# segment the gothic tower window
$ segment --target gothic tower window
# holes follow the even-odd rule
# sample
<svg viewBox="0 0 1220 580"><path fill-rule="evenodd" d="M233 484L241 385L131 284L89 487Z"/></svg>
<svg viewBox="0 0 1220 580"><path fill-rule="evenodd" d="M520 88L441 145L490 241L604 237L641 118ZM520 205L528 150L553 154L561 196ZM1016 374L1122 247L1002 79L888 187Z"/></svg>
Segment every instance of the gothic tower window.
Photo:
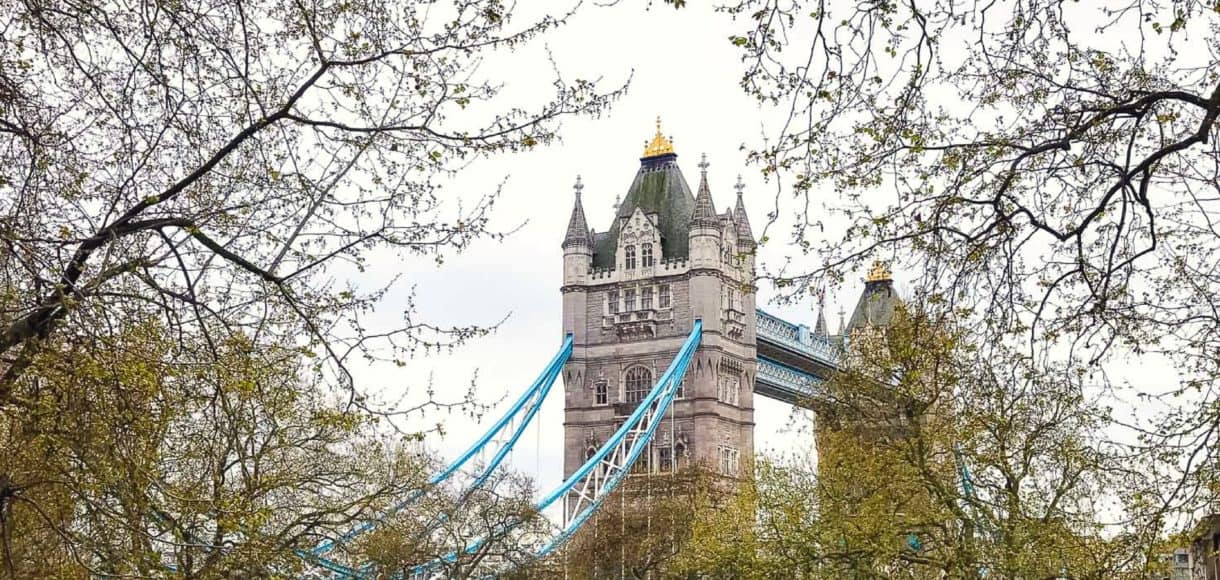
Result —
<svg viewBox="0 0 1220 580"><path fill-rule="evenodd" d="M718 447L719 461L719 470L721 474L737 476L739 472L739 451L731 446L723 445Z"/></svg>
<svg viewBox="0 0 1220 580"><path fill-rule="evenodd" d="M641 309L646 310L652 309L653 299L653 291L652 287L646 287L641 290Z"/></svg>
<svg viewBox="0 0 1220 580"><path fill-rule="evenodd" d="M739 401L740 382L738 377L727 373L723 373L718 382L718 400L731 405L738 405Z"/></svg>
<svg viewBox="0 0 1220 580"><path fill-rule="evenodd" d="M738 296L738 292L732 288L726 288L724 294L722 294L723 302L724 302L723 307L726 310L740 311Z"/></svg>
<svg viewBox="0 0 1220 580"><path fill-rule="evenodd" d="M675 468L679 468L684 464L688 464L689 462L683 460L687 458L687 445L682 441L678 441L674 446L675 464Z"/></svg>
<svg viewBox="0 0 1220 580"><path fill-rule="evenodd" d="M643 267L649 267L653 266L653 252L651 243L644 243L641 247L641 261Z"/></svg>
<svg viewBox="0 0 1220 580"><path fill-rule="evenodd" d="M644 367L638 366L628 370L625 383L625 399L627 403L637 403L643 400L651 388L652 378L652 374L650 370Z"/></svg>
<svg viewBox="0 0 1220 580"><path fill-rule="evenodd" d="M594 387L595 391L595 404L600 405L604 405L608 404L608 385L606 380L600 380L596 382Z"/></svg>
<svg viewBox="0 0 1220 580"><path fill-rule="evenodd" d="M650 473L651 469L651 458L652 446L650 444L645 446L645 447L637 457L635 462L632 467L632 471L638 473Z"/></svg>
<svg viewBox="0 0 1220 580"><path fill-rule="evenodd" d="M624 291L625 300L625 304L624 311L634 311L636 308L636 289L628 289Z"/></svg>
<svg viewBox="0 0 1220 580"><path fill-rule="evenodd" d="M636 250L634 245L628 245L625 249L625 269L631 270L636 268Z"/></svg>
<svg viewBox="0 0 1220 580"><path fill-rule="evenodd" d="M608 313L612 315L619 313L619 293L616 291L610 291L607 295L607 301Z"/></svg>
<svg viewBox="0 0 1220 580"><path fill-rule="evenodd" d="M674 471L673 464L673 448L668 446L662 445L658 450L658 471L663 473L667 472Z"/></svg>
<svg viewBox="0 0 1220 580"><path fill-rule="evenodd" d="M670 307L670 286L667 284L659 286L658 297L658 307L663 309Z"/></svg>

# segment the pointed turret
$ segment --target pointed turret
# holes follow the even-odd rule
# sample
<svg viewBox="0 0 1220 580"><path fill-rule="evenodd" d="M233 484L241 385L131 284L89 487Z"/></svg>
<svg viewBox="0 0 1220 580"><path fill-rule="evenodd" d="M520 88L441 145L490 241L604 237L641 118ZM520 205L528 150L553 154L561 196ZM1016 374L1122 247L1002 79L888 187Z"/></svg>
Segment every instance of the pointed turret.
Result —
<svg viewBox="0 0 1220 580"><path fill-rule="evenodd" d="M820 300L819 303L817 319L816 321L814 330L816 335L824 337L828 336L828 330L824 308L824 302Z"/></svg>
<svg viewBox="0 0 1220 580"><path fill-rule="evenodd" d="M708 163L705 153L699 165L701 176L690 222L689 241L692 268L719 268L722 264L722 243L723 227L726 216L717 215L711 196L707 176Z"/></svg>
<svg viewBox="0 0 1220 580"><path fill-rule="evenodd" d="M583 209L581 197L583 186L580 175L578 175L574 186L575 196L575 201L565 237L562 246L564 249L574 245L590 246L592 239L590 235L590 230Z"/></svg>
<svg viewBox="0 0 1220 580"><path fill-rule="evenodd" d="M583 209L581 197L583 186L581 179L578 175L573 187L575 194L575 201L566 234L562 246L564 253L564 285L585 283L592 264L593 248L595 238L592 231L588 226Z"/></svg>
<svg viewBox="0 0 1220 580"><path fill-rule="evenodd" d="M886 265L878 259L870 270L865 282L865 287L848 323L845 332L850 333L856 329L872 326L884 326L888 325L893 315L898 298L893 287L892 275Z"/></svg>
<svg viewBox="0 0 1220 580"><path fill-rule="evenodd" d="M735 187L737 194L736 206L733 212L738 239L738 245L744 249L752 249L755 244L747 214L744 205L743 195L744 185L741 175L739 173Z"/></svg>
<svg viewBox="0 0 1220 580"><path fill-rule="evenodd" d="M692 217L692 227L705 227L718 228L720 220L713 203L707 181L707 169L708 165L705 153L699 165L701 172L701 178L695 200L695 205Z"/></svg>

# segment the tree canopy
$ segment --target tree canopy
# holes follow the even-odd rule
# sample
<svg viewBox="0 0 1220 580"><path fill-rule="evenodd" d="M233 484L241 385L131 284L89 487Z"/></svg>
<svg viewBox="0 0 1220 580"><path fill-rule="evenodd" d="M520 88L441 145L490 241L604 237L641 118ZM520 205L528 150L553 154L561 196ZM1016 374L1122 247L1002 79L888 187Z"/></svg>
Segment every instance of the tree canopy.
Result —
<svg viewBox="0 0 1220 580"><path fill-rule="evenodd" d="M1159 509L1140 497L1151 489L1141 461L1105 441L1106 412L1095 396L1082 393L1076 373L1033 372L1021 355L976 365L973 345L943 317L899 307L889 328L858 332L843 371L826 382L809 401L817 416L817 464L763 461L726 509L698 514L688 556L702 568L729 577L849 578L854 577L970 578L1145 578L1157 564L1165 530Z"/></svg>
<svg viewBox="0 0 1220 580"><path fill-rule="evenodd" d="M186 577L257 576L301 567L295 554L381 513L422 484L431 462L415 446L420 413L450 404L470 409L470 396L435 401L428 392L398 407L371 399L377 390L354 380L351 365L406 366L413 356L456 345L488 331L488 326L442 326L421 318L410 303L388 316L383 300L390 287L367 279L372 257L435 260L501 234L490 222L499 190L456 203L443 189L447 178L480 158L552 143L563 117L599 113L623 90L555 73L549 93L530 103L503 99L503 71L479 68L485 58L534 44L568 20L572 11L525 20L500 0L441 2L254 2L218 0L186 5L122 1L72 3L23 0L0 7L0 435L0 568L8 577L150 576L172 570ZM529 486L509 486L487 513L518 517Z"/></svg>
<svg viewBox="0 0 1220 580"><path fill-rule="evenodd" d="M1220 270L1220 185L1220 124L1220 12L1213 1L1089 3L1035 0L997 3L858 1L744 0L723 9L742 26L729 41L741 49L743 89L779 116L762 143L748 144L750 158L777 188L766 236L788 244L795 259L766 273L790 296L834 286L875 258L894 260L896 270L911 274L913 291L956 309L982 345L1023 349L1035 365L1081 367L1093 383L1114 388L1107 366L1153 355L1167 359L1179 377L1140 377L1142 400L1124 399L1117 404L1145 406L1143 416L1110 425L1133 448L1165 459L1156 474L1187 473L1165 487L1164 507L1189 515L1206 504L1216 453L1214 395L1220 373Z"/></svg>

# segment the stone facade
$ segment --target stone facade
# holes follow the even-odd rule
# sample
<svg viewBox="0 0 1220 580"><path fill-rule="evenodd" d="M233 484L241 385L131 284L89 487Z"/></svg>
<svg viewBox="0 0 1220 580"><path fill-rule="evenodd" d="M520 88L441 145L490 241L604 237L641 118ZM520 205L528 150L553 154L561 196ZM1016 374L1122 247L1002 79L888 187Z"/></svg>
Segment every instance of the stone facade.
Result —
<svg viewBox="0 0 1220 580"><path fill-rule="evenodd" d="M692 196L671 152L642 158L636 179L606 232L600 235L588 228L580 198L581 184L577 184L576 203L563 245L563 332L574 335L574 351L563 372L565 391L565 476L570 474L619 427L669 365L698 318L703 321L702 341L689 367L679 397L660 426L648 453L636 464L636 471L666 472L697 462L728 475L736 475L753 454L753 385L756 368L754 247L739 188L736 212L715 213L708 184L707 163L702 163L698 196ZM672 237L686 235L680 244Z"/></svg>

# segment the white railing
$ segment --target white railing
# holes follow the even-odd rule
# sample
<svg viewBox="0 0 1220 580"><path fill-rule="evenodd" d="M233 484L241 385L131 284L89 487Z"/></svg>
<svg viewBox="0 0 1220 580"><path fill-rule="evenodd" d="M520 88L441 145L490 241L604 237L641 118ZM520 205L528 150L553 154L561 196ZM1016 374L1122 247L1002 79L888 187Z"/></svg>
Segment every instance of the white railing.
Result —
<svg viewBox="0 0 1220 580"><path fill-rule="evenodd" d="M758 361L756 381L765 383L772 387L789 395L792 400L813 396L816 388L824 382L819 378L760 357Z"/></svg>
<svg viewBox="0 0 1220 580"><path fill-rule="evenodd" d="M756 320L756 331L758 339L777 343L809 356L831 367L837 366L839 359L840 349L838 345L828 337L817 335L809 331L808 327L791 323L758 309Z"/></svg>

